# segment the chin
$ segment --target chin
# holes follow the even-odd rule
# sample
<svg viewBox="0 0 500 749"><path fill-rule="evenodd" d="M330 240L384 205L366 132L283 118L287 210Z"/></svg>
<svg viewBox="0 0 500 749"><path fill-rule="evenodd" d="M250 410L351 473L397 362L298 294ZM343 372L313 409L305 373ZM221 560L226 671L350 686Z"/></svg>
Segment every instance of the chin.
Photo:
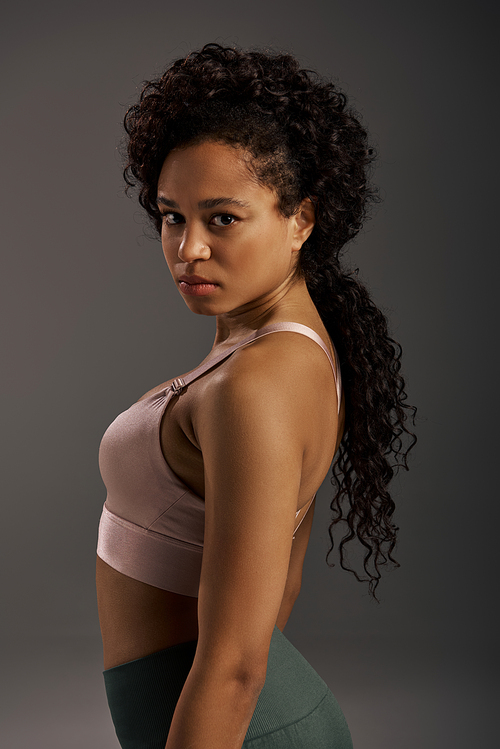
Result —
<svg viewBox="0 0 500 749"><path fill-rule="evenodd" d="M214 304L207 301L209 300L203 301L199 299L194 300L190 299L188 300L184 300L189 310L195 314L199 315L210 316L215 316L219 314L223 314L224 311L216 308L218 307Z"/></svg>

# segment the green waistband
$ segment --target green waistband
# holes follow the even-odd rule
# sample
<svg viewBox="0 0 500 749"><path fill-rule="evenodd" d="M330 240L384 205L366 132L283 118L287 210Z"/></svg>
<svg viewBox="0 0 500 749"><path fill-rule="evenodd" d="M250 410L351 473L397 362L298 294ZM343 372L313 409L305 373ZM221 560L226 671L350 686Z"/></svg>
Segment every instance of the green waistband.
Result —
<svg viewBox="0 0 500 749"><path fill-rule="evenodd" d="M118 738L123 749L163 749L177 701L194 659L196 645L195 641L175 646L107 670L104 674L107 697ZM317 707L327 699L331 719L348 730L338 704L325 683L303 657L276 627L271 640L265 685L260 694L246 737L244 746L256 747L262 745L257 740L291 726L296 726L314 712Z"/></svg>

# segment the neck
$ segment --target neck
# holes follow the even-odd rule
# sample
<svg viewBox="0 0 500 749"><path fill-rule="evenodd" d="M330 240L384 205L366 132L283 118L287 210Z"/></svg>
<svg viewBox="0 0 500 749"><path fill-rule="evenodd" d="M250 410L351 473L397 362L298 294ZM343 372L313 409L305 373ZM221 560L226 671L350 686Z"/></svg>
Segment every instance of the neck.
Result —
<svg viewBox="0 0 500 749"><path fill-rule="evenodd" d="M310 296L304 279L298 278L279 289L264 298L258 299L239 309L216 317L216 333L214 346L228 341L235 342L257 330L273 323L288 321L309 323L320 320L319 315Z"/></svg>

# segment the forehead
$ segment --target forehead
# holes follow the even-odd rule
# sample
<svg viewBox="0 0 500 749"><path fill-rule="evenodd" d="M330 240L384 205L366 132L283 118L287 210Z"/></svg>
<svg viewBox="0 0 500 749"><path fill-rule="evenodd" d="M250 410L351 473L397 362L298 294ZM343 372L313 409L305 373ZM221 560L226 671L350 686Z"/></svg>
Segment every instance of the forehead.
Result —
<svg viewBox="0 0 500 749"><path fill-rule="evenodd" d="M200 144L172 150L164 161L158 182L158 195L175 199L173 192L188 194L197 199L212 198L217 195L227 195L234 198L246 196L247 200L263 200L275 203L275 196L272 190L258 181L252 168L253 158L248 151L225 144L213 142L205 142Z"/></svg>

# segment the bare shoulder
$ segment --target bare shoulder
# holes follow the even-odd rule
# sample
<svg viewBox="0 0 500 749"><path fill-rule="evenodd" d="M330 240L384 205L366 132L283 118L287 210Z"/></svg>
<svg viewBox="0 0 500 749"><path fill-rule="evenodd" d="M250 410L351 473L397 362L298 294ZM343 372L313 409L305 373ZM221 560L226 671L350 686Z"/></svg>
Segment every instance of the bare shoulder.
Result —
<svg viewBox="0 0 500 749"><path fill-rule="evenodd" d="M287 369L291 366L297 371L303 370L305 374L313 370L317 370L319 375L324 371L331 376L331 366L327 356L319 344L309 337L294 331L285 330L265 335L252 343L238 350L233 358L234 363L245 360L245 364L251 365L253 361L260 368L265 361L277 368L282 367Z"/></svg>
<svg viewBox="0 0 500 749"><path fill-rule="evenodd" d="M237 350L213 375L207 383L197 410L200 423L206 419L212 430L216 424L223 428L230 428L233 421L238 421L237 430L241 429L241 420L249 426L258 422L265 427L270 421L293 428L294 433L302 433L305 440L312 429L321 429L322 421L327 429L332 428L332 414L336 414L336 393L331 365L323 349L308 337L291 332L285 331L265 336L252 343Z"/></svg>
<svg viewBox="0 0 500 749"><path fill-rule="evenodd" d="M313 397L300 399L305 402L315 399L321 392L323 397L334 381L330 362L322 348L315 342L306 336L287 331L282 331L278 333L267 335L236 351L219 371L213 381L214 393L221 397L243 397L257 393L285 398L292 395L296 398L298 392L310 393Z"/></svg>

